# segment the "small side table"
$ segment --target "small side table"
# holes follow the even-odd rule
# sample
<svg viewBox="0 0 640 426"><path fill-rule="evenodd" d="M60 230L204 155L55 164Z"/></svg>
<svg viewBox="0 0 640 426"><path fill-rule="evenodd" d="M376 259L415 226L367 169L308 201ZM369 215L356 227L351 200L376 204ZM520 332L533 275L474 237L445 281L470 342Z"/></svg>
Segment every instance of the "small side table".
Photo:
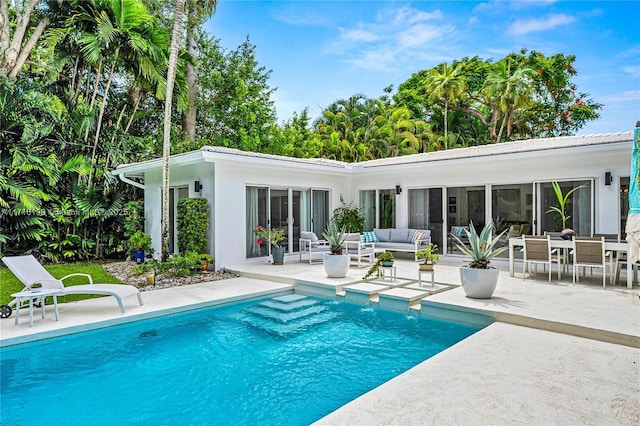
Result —
<svg viewBox="0 0 640 426"><path fill-rule="evenodd" d="M434 278L435 272L432 268L432 270L420 270L419 268L418 273L419 277L418 282L419 286L422 287L422 274L431 274L431 284L433 287L435 283Z"/></svg>
<svg viewBox="0 0 640 426"><path fill-rule="evenodd" d="M381 278L384 282L388 276L391 281L396 281L396 266L382 266L380 267L381 271Z"/></svg>
<svg viewBox="0 0 640 426"><path fill-rule="evenodd" d="M24 291L10 295L16 298L15 325L17 325L19 321L19 316L21 299L29 299L29 326L33 327L33 303L35 298L41 298L42 300L41 308L42 312L42 318L45 319L45 300L47 296L52 296L54 304L55 320L59 320L57 301L57 295L62 291L58 289L45 289L38 291Z"/></svg>

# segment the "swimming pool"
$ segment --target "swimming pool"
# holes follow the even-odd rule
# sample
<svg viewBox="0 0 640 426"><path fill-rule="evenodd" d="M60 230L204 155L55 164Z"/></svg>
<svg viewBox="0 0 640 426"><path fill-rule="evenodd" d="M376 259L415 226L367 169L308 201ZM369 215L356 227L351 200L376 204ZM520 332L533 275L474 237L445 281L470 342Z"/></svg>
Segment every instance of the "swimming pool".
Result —
<svg viewBox="0 0 640 426"><path fill-rule="evenodd" d="M308 424L474 333L481 328L440 321L298 294L288 295L220 306L5 348L1 351L0 392L2 425L84 424L165 424L178 423L199 424Z"/></svg>

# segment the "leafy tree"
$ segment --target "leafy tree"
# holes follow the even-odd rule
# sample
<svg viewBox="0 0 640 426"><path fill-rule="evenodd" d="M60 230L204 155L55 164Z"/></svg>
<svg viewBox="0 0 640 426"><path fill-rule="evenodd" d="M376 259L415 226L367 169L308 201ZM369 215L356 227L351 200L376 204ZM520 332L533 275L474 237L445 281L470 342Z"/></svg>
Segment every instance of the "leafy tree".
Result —
<svg viewBox="0 0 640 426"><path fill-rule="evenodd" d="M186 12L187 16L186 27L187 46L188 52L195 61L198 57L197 40L201 25L213 14L217 6L217 0L190 0L186 2ZM182 128L185 138L190 141L195 140L197 111L196 102L198 90L196 71L193 65L189 63L186 66L185 75L188 88L188 104L183 113L182 120Z"/></svg>
<svg viewBox="0 0 640 426"><path fill-rule="evenodd" d="M587 94L579 93L571 78L578 73L573 66L576 57L559 54L547 57L538 52L523 49L518 53L512 53L496 62L475 57L454 61L450 66L459 70L459 78L464 81L464 90L455 90L445 99L424 89L423 81L430 81L430 74L444 74L443 68L448 64L441 64L430 70L421 70L400 85L394 100L398 106L405 106L424 120L432 123L432 129L438 131L439 108L444 105L444 113L448 116L448 110L457 111L452 120L448 117L440 122L446 125L446 134L451 128L456 129L456 140L464 145L472 145L531 137L546 137L569 134L578 130L588 122L598 118L598 111L602 106L589 99ZM448 134L443 138L446 145L451 142Z"/></svg>
<svg viewBox="0 0 640 426"><path fill-rule="evenodd" d="M198 98L196 103L198 111L197 134L201 136L200 146L204 144L212 144L245 150L262 152L270 149L276 118L275 108L271 96L274 91L267 83L271 72L259 65L255 57L255 47L248 39L234 51L226 52L220 45L218 40L206 37L200 37L200 55L198 62Z"/></svg>

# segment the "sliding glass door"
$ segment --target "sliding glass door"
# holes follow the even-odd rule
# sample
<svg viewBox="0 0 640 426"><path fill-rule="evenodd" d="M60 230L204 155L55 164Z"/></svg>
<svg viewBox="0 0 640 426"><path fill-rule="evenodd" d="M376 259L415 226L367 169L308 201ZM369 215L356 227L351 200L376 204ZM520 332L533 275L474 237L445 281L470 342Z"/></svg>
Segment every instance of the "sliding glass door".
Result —
<svg viewBox="0 0 640 426"><path fill-rule="evenodd" d="M569 197L564 207L565 216L569 218L564 226L574 230L577 235L584 236L588 236L592 235L593 229L593 185L591 180L582 180L580 181L562 181L558 182L563 198L570 191L578 187ZM560 215L554 211L550 211L551 207L560 208L560 204L551 182L538 183L539 207L538 213L539 221L539 233L542 234L546 231L562 231L563 224Z"/></svg>
<svg viewBox="0 0 640 426"><path fill-rule="evenodd" d="M438 245L438 251L442 254L444 249L443 242L443 188L423 188L419 189L408 189L409 203L409 228L416 229L427 229L431 230L431 241Z"/></svg>
<svg viewBox="0 0 640 426"><path fill-rule="evenodd" d="M289 253L299 251L299 240L301 231L313 230L320 237L329 219L328 191L315 189L301 190L291 188L247 187L246 189L246 233L247 237L246 246L246 254L248 258L268 256L271 250L269 244L258 245L253 231L258 225L284 230L285 239L280 245L286 247Z"/></svg>
<svg viewBox="0 0 640 426"><path fill-rule="evenodd" d="M265 227L270 226L268 216L269 209L268 202L268 196L269 188L265 187L247 187L246 190L246 254L247 258L251 258L265 256L269 255L270 248L268 244L259 245L253 231L259 225Z"/></svg>
<svg viewBox="0 0 640 426"><path fill-rule="evenodd" d="M361 190L359 196L359 204L365 218L364 231L370 231L374 228L394 228L396 225L396 194L395 189L381 189L379 190Z"/></svg>

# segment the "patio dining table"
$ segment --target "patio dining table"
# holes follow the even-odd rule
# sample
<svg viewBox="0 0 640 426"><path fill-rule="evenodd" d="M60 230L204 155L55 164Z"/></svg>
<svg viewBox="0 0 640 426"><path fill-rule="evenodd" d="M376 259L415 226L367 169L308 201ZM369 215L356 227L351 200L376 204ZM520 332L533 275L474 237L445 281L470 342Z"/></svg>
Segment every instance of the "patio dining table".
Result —
<svg viewBox="0 0 640 426"><path fill-rule="evenodd" d="M509 268L510 276L514 277L514 247L523 247L523 241L521 237L514 237L509 239ZM605 250L614 252L618 255L622 252L627 252L629 249L629 244L625 241L620 242L616 241L605 241ZM552 239L550 241L551 248L568 249L573 248L573 241L561 239ZM631 289L633 280L632 265L629 255L627 257L627 288Z"/></svg>

